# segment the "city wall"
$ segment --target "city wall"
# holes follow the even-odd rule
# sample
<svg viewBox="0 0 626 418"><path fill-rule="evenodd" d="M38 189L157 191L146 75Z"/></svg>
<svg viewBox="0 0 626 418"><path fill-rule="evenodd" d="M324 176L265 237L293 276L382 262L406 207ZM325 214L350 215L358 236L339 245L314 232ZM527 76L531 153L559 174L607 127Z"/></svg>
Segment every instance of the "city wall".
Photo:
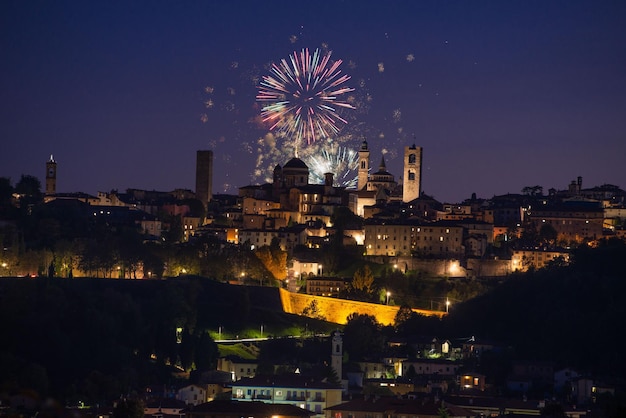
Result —
<svg viewBox="0 0 626 418"><path fill-rule="evenodd" d="M511 273L511 260L472 259L468 259L465 267L457 260L422 259L415 257L409 257L399 256L397 257L382 257L374 258L376 262L382 263L386 263L396 268L405 273L409 271L419 271L431 275L446 277L484 277L505 276Z"/></svg>
<svg viewBox="0 0 626 418"><path fill-rule="evenodd" d="M355 301L296 293L289 292L284 289L279 289L281 302L284 312L293 314L302 315L304 310L311 307L314 301L317 309L316 316L330 322L341 324L346 324L348 316L352 313L365 314L374 316L378 322L384 325L389 325L394 323L395 316L400 307L396 306L391 306ZM446 313L440 311L436 311L413 309L413 311L419 314L429 316L442 316Z"/></svg>

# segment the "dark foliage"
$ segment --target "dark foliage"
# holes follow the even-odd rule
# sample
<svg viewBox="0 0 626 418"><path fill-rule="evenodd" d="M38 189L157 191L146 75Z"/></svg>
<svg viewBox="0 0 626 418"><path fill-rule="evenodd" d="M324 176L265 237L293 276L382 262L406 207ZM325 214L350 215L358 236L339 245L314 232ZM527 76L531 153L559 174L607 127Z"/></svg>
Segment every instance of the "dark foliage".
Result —
<svg viewBox="0 0 626 418"><path fill-rule="evenodd" d="M493 291L460 305L455 306L444 323L450 335L476 335L484 338L497 340L514 347L518 357L541 360L556 360L556 366L568 366L620 376L626 375L626 364L623 360L622 348L626 342L626 337L621 326L626 320L626 282L622 263L626 256L626 243L618 240L603 241L597 248L582 247L573 254L573 261L569 266L548 268L525 274L515 275Z"/></svg>

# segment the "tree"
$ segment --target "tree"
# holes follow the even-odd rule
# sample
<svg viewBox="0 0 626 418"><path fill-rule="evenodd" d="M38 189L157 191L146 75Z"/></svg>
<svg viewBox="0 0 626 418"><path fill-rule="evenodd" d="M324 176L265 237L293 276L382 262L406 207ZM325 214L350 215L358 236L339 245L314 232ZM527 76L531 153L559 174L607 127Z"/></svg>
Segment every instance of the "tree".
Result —
<svg viewBox="0 0 626 418"><path fill-rule="evenodd" d="M26 196L32 198L37 201L41 200L42 195L41 190L41 184L38 178L31 175L22 175L15 187L15 192L21 195Z"/></svg>
<svg viewBox="0 0 626 418"><path fill-rule="evenodd" d="M256 257L260 260L265 267L272 275L276 280L285 280L287 273L287 253L281 250L279 246L264 246L255 251Z"/></svg>
<svg viewBox="0 0 626 418"><path fill-rule="evenodd" d="M410 306L406 305L402 305L397 312L394 319L394 325L396 329L400 329L404 327L405 323L410 320L417 315L411 308Z"/></svg>
<svg viewBox="0 0 626 418"><path fill-rule="evenodd" d="M558 235L556 230L551 224L546 223L541 226L539 233L539 238L542 243L549 245L555 245L557 241L557 237Z"/></svg>
<svg viewBox="0 0 626 418"><path fill-rule="evenodd" d="M351 282L348 287L348 293L355 297L361 299L370 300L374 293L374 277L368 265L356 271Z"/></svg>
<svg viewBox="0 0 626 418"><path fill-rule="evenodd" d="M353 313L348 318L347 324L344 329L344 346L345 350L350 356L351 360L356 361L367 359L375 359L383 352L384 346L384 339L381 330L381 326L377 321L375 317L371 315Z"/></svg>
<svg viewBox="0 0 626 418"><path fill-rule="evenodd" d="M129 399L121 399L117 404L113 410L112 418L144 418L144 407L143 402L139 400Z"/></svg>
<svg viewBox="0 0 626 418"><path fill-rule="evenodd" d="M438 417L441 418L449 418L450 416L450 415L447 409L443 406L441 406L438 410Z"/></svg>
<svg viewBox="0 0 626 418"><path fill-rule="evenodd" d="M543 194L543 187L538 185L534 185L536 186L527 186L522 189L522 194L529 196L542 196Z"/></svg>
<svg viewBox="0 0 626 418"><path fill-rule="evenodd" d="M13 192L14 190L10 182L10 179L5 177L0 177L0 216L8 216L12 209L11 201Z"/></svg>
<svg viewBox="0 0 626 418"><path fill-rule="evenodd" d="M317 303L317 300L313 299L310 304L305 307L302 312L302 315L305 316L316 319L324 320L326 319L321 313Z"/></svg>

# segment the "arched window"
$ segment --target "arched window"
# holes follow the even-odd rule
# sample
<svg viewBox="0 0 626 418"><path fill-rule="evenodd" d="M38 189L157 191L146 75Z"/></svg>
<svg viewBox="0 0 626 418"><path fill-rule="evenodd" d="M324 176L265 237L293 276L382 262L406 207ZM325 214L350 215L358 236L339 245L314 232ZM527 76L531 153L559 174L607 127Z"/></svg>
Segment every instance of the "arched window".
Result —
<svg viewBox="0 0 626 418"><path fill-rule="evenodd" d="M408 158L408 162L411 164L415 164L416 160L416 155L414 154L409 154Z"/></svg>

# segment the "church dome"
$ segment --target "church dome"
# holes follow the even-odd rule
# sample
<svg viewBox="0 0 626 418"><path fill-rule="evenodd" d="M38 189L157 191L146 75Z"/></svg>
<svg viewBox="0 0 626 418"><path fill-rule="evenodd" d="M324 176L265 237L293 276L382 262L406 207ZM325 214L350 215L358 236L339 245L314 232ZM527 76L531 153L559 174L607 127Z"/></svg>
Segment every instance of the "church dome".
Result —
<svg viewBox="0 0 626 418"><path fill-rule="evenodd" d="M286 169L290 168L295 169L307 169L308 171L308 167L301 159L297 158L293 158L287 162L284 166L283 168Z"/></svg>

